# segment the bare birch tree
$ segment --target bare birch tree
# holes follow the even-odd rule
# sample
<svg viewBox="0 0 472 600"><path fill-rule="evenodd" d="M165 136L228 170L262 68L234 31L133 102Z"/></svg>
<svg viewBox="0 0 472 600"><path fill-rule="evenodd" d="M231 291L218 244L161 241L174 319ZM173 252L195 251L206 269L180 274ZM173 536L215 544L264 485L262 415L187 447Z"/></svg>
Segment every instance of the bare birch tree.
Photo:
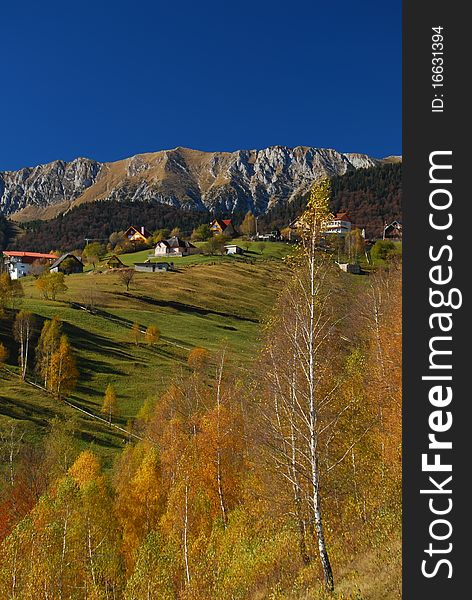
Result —
<svg viewBox="0 0 472 600"><path fill-rule="evenodd" d="M21 310L16 316L14 324L14 336L19 345L19 365L22 379L24 380L26 377L28 363L28 359L33 323L33 317L32 313Z"/></svg>
<svg viewBox="0 0 472 600"><path fill-rule="evenodd" d="M333 391L326 380L326 361L324 351L333 336L336 320L332 310L332 267L324 257L320 257L319 249L324 224L330 217L328 205L330 186L328 180L321 180L313 188L307 210L300 220L302 237L301 254L294 262L293 279L280 301L274 326L278 336L278 343L272 339L268 349L269 365L268 378L272 388L269 402L264 402L263 413L267 425L269 454L277 467L277 471L291 489L293 511L298 525L300 554L305 564L310 561L306 539L311 536L317 551L321 564L325 586L329 590L334 590L334 580L325 535L321 504L320 481L319 440L321 426L320 411L329 404Z"/></svg>

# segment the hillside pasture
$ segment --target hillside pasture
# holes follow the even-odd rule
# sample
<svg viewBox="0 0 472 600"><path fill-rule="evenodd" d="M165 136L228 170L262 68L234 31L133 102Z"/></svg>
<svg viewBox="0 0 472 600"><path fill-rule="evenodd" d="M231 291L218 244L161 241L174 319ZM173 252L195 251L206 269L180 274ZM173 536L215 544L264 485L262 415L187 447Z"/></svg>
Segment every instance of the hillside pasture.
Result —
<svg viewBox="0 0 472 600"><path fill-rule="evenodd" d="M187 356L193 347L204 347L214 353L224 344L228 347L229 360L243 367L251 361L258 344L261 323L269 311L283 282L285 267L281 260L258 261L253 264L236 260L232 257L221 257L222 261L211 264L196 264L179 268L174 272L136 273L128 291L120 280L117 271L91 272L66 276L67 291L55 302L42 299L32 277L22 280L25 294L20 307L35 314L35 344L44 320L57 315L63 322L63 330L68 336L77 358L80 380L70 399L75 405L99 416L105 388L111 382L117 391L119 414L115 422L125 428L138 412L147 398L157 396L179 370L187 370ZM10 358L1 375L1 392L0 419L5 424L10 418L21 422L30 437L38 437L56 413L69 419L74 410L27 383L22 382L18 376L16 343L12 339L13 312L1 321L0 338L10 349ZM110 455L123 444L124 434L78 413L80 435L86 444L92 441L99 446L104 455ZM158 326L162 338L155 347L146 346L143 333L136 344L131 328L137 322L143 332L150 325Z"/></svg>

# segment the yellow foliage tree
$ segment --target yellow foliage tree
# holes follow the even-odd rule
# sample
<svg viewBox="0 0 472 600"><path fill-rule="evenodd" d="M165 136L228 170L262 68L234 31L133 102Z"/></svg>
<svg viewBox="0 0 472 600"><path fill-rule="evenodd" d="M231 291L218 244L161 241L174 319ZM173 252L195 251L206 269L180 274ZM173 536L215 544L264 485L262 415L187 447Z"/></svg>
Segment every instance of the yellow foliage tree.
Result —
<svg viewBox="0 0 472 600"><path fill-rule="evenodd" d="M145 335L145 341L149 346L153 346L159 341L160 337L160 331L156 326L152 325L151 325L147 327Z"/></svg>
<svg viewBox="0 0 472 600"><path fill-rule="evenodd" d="M110 424L112 421L112 417L117 415L117 401L116 392L112 384L109 384L106 389L101 410L101 413L106 416L106 417Z"/></svg>
<svg viewBox="0 0 472 600"><path fill-rule="evenodd" d="M115 484L117 489L116 500L116 511L123 528L123 548L128 565L132 564L135 551L148 533L153 530L157 530L163 507L164 494L162 488L160 459L156 448L147 446L141 443L133 448L129 448L124 452Z"/></svg>
<svg viewBox="0 0 472 600"><path fill-rule="evenodd" d="M75 388L78 377L78 372L70 344L66 335L61 335L58 349L51 355L51 373L49 385L50 391L58 398L68 394Z"/></svg>
<svg viewBox="0 0 472 600"><path fill-rule="evenodd" d="M205 369L208 365L210 360L210 352L204 348L197 347L192 349L188 357L188 364L191 369L195 371L201 371Z"/></svg>
<svg viewBox="0 0 472 600"><path fill-rule="evenodd" d="M135 345L138 346L141 338L141 329L139 324L135 322L132 326L131 331L131 333L132 339Z"/></svg>
<svg viewBox="0 0 472 600"><path fill-rule="evenodd" d="M35 369L37 375L41 377L45 388L50 389L51 373L51 358L58 349L61 337L61 327L62 323L55 315L52 320L45 320L36 348L35 356L36 360Z"/></svg>
<svg viewBox="0 0 472 600"><path fill-rule="evenodd" d="M0 342L0 365L5 363L8 358L8 351L4 344Z"/></svg>
<svg viewBox="0 0 472 600"><path fill-rule="evenodd" d="M308 251L313 252L315 247L319 243L325 224L334 217L330 211L329 204L331 193L331 183L328 177L324 177L316 181L312 188L305 212L302 215L299 220L303 245Z"/></svg>
<svg viewBox="0 0 472 600"><path fill-rule="evenodd" d="M77 458L69 470L69 473L76 483L81 488L90 482L97 479L100 475L101 469L100 463L96 455L90 450L84 450Z"/></svg>

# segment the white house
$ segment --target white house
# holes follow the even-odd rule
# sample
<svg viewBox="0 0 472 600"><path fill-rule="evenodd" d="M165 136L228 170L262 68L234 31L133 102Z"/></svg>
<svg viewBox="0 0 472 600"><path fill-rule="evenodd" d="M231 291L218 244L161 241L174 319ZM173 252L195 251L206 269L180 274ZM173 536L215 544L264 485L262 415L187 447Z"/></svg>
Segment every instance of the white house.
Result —
<svg viewBox="0 0 472 600"><path fill-rule="evenodd" d="M327 234L332 234L345 235L351 232L352 227L352 223L349 217L346 212L342 212L336 214L331 221L325 223L323 232Z"/></svg>
<svg viewBox="0 0 472 600"><path fill-rule="evenodd" d="M34 263L39 264L43 263L44 265L49 267L57 258L57 255L32 252L8 251L3 251L5 266L12 279L19 279L30 274L32 271Z"/></svg>
<svg viewBox="0 0 472 600"><path fill-rule="evenodd" d="M164 256L186 256L199 253L201 251L191 243L176 236L174 236L166 240L163 240L157 243L155 248L154 255L159 257Z"/></svg>
<svg viewBox="0 0 472 600"><path fill-rule="evenodd" d="M226 255L235 254L243 254L243 249L238 246L235 244L229 244L224 246Z"/></svg>

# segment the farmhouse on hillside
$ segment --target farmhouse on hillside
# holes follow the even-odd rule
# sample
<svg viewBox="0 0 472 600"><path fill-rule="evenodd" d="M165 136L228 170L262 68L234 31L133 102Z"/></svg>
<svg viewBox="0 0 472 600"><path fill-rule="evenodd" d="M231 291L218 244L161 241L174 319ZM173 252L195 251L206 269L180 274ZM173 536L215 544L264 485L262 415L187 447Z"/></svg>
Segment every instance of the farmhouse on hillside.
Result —
<svg viewBox="0 0 472 600"><path fill-rule="evenodd" d="M323 233L330 234L345 235L351 232L352 226L352 222L350 218L346 212L340 212L333 216L332 220L325 222L323 228Z"/></svg>
<svg viewBox="0 0 472 600"><path fill-rule="evenodd" d="M223 220L219 219L214 219L210 224L210 229L214 235L224 234L230 236L235 236L236 232L231 219L227 219Z"/></svg>
<svg viewBox="0 0 472 600"><path fill-rule="evenodd" d="M120 260L118 256L114 254L106 261L106 266L111 269L117 268L121 268L125 267L125 264Z"/></svg>
<svg viewBox="0 0 472 600"><path fill-rule="evenodd" d="M225 250L225 254L229 255L234 254L242 254L244 253L242 248L235 244L229 244L224 246Z"/></svg>
<svg viewBox="0 0 472 600"><path fill-rule="evenodd" d="M274 241L274 242L283 240L280 232L278 229L267 233L257 233L254 237L255 240L259 241L270 242Z"/></svg>
<svg viewBox="0 0 472 600"><path fill-rule="evenodd" d="M134 263L134 267L135 271L140 272L153 272L151 273L162 271L172 271L174 266L172 262L171 263L165 262L145 262L143 263Z"/></svg>
<svg viewBox="0 0 472 600"><path fill-rule="evenodd" d="M365 237L365 230L364 226L354 224L349 216L344 210L335 214L332 219L324 223L322 231L323 235L332 235L345 236L350 233L353 229L358 229L361 231L362 237ZM299 216L289 224L290 233L291 231L295 235L289 234L289 239L296 238L298 237L301 231L306 230L305 231L309 230L309 225L303 222L300 217Z"/></svg>
<svg viewBox="0 0 472 600"><path fill-rule="evenodd" d="M66 274L78 273L82 273L84 268L84 264L80 258L71 253L66 253L56 260L51 266L49 270L52 272L60 272Z"/></svg>
<svg viewBox="0 0 472 600"><path fill-rule="evenodd" d="M48 254L33 252L3 251L5 268L10 275L11 279L18 279L27 275L33 272L35 264L48 266L54 262L57 258L57 256L53 254Z"/></svg>
<svg viewBox="0 0 472 600"><path fill-rule="evenodd" d="M396 241L400 241L402 238L402 224L395 220L389 224L384 226L383 235L383 239L387 239Z"/></svg>
<svg viewBox="0 0 472 600"><path fill-rule="evenodd" d="M146 242L149 237L151 237L151 233L143 226L137 228L131 225L125 232L125 237L130 241L135 241Z"/></svg>
<svg viewBox="0 0 472 600"><path fill-rule="evenodd" d="M172 237L161 241L156 244L154 255L157 256L164 256L168 255L177 256L186 256L199 253L201 251L192 244L192 243L177 236Z"/></svg>

